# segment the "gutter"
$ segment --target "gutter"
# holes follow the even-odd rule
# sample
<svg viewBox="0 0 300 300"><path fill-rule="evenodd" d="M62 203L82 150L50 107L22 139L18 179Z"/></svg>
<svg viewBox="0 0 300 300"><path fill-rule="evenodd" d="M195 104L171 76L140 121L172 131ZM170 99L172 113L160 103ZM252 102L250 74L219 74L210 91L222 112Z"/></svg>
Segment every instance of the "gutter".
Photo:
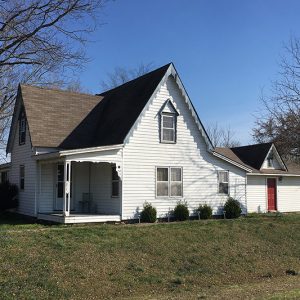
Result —
<svg viewBox="0 0 300 300"><path fill-rule="evenodd" d="M64 150L55 152L40 154L31 156L36 160L44 160L48 159L59 158L71 155L82 154L96 152L100 152L105 151L122 149L124 145L125 144L116 144L118 145L103 146L97 147L83 148L71 150Z"/></svg>
<svg viewBox="0 0 300 300"><path fill-rule="evenodd" d="M289 177L300 177L300 174L296 174L288 173L290 174L274 173L247 173L247 176L274 176Z"/></svg>

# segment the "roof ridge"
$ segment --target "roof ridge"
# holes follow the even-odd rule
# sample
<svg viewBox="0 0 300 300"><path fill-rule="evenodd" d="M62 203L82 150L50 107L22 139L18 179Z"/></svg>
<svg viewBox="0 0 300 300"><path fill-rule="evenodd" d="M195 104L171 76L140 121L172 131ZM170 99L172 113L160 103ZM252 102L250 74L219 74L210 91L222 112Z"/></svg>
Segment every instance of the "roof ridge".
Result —
<svg viewBox="0 0 300 300"><path fill-rule="evenodd" d="M125 86L135 81L136 80L140 79L150 74L160 70L167 67L168 65L168 67L174 63L171 62L154 70L148 72L142 75L132 79L124 83L113 88L102 92L96 95L100 96L107 93L111 92L117 89Z"/></svg>
<svg viewBox="0 0 300 300"><path fill-rule="evenodd" d="M236 149L249 147L256 146L268 145L268 144L272 145L274 143L272 142L267 142L265 143L259 143L247 145L235 147L220 147L218 148L223 148Z"/></svg>
<svg viewBox="0 0 300 300"><path fill-rule="evenodd" d="M49 88L41 86L32 85L26 84L20 84L20 87L27 87L39 89L43 90L52 91L62 92L68 94L83 95L87 96L98 97L102 95L96 94L92 94L81 92L77 92L65 90L57 88Z"/></svg>

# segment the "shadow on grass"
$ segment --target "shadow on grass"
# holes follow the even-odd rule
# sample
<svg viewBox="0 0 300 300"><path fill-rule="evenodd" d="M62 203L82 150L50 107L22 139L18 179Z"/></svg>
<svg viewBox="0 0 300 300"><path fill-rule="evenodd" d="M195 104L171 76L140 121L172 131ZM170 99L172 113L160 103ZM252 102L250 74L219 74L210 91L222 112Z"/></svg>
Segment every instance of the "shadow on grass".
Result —
<svg viewBox="0 0 300 300"><path fill-rule="evenodd" d="M0 229L3 228L9 228L13 226L22 227L27 227L46 226L50 226L55 224L52 224L43 222L39 222L36 218L6 211L7 212L0 212Z"/></svg>

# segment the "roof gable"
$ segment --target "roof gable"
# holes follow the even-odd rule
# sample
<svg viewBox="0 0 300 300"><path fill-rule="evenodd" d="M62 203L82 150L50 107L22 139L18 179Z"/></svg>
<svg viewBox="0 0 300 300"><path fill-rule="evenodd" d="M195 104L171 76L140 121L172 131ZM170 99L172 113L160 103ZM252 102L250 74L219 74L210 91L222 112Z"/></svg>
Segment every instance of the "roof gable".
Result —
<svg viewBox="0 0 300 300"><path fill-rule="evenodd" d="M18 95L24 104L31 141L33 147L57 148L62 149L75 149L120 144L124 143L138 119L149 102L169 76L173 76L185 101L187 104L202 136L203 136L208 147L211 151L212 146L208 136L198 116L172 63L164 66L115 88L100 94L94 96L90 95L23 85L20 86ZM164 109L177 111L171 102L167 100ZM15 134L12 126L11 128L10 137Z"/></svg>
<svg viewBox="0 0 300 300"><path fill-rule="evenodd" d="M172 114L179 115L179 114L176 109L171 100L169 98L168 101L167 99L160 110L160 113L167 113Z"/></svg>
<svg viewBox="0 0 300 300"><path fill-rule="evenodd" d="M272 144L262 164L260 169L268 169L287 170L287 169L276 148L274 144ZM271 160L271 166L269 166L269 160Z"/></svg>
<svg viewBox="0 0 300 300"><path fill-rule="evenodd" d="M261 167L266 157L266 156L270 149L272 145L272 143L266 143L262 144L257 144L253 145L245 146L230 148L235 155L242 161L253 168L257 170L259 170Z"/></svg>

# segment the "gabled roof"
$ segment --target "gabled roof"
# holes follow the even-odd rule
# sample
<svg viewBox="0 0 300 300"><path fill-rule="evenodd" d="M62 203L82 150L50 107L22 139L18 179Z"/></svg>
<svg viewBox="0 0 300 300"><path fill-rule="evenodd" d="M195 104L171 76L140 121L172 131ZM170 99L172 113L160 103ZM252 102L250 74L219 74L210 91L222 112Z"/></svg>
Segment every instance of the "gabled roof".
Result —
<svg viewBox="0 0 300 300"><path fill-rule="evenodd" d="M257 144L245 146L230 148L233 153L242 161L253 168L259 170L261 167L272 145L272 143L263 143L261 144Z"/></svg>
<svg viewBox="0 0 300 300"><path fill-rule="evenodd" d="M18 91L15 109L7 148L7 152L10 152L11 148L12 139L17 129L16 123L21 106L24 105L26 115L29 129L32 146L55 148L59 147L64 140L96 106L101 101L103 97L52 89L43 88L25 85L20 85Z"/></svg>
<svg viewBox="0 0 300 300"><path fill-rule="evenodd" d="M151 96L162 79L171 64L168 64L164 66L115 88L98 95L103 99L79 125L63 142L60 147L64 149L70 149L110 145L118 144L122 144L127 134L130 130ZM78 136L82 137L79 141Z"/></svg>
<svg viewBox="0 0 300 300"><path fill-rule="evenodd" d="M233 162L235 162L251 170L252 173L271 174L300 174L300 166L293 164L286 165L283 161L276 149L273 143L264 143L260 144L257 144L245 146L229 148L215 147L215 153L219 154L227 158ZM262 169L263 162L264 162L268 154L272 147L274 147L274 150L278 155L283 165L283 169L279 170L271 169Z"/></svg>
<svg viewBox="0 0 300 300"><path fill-rule="evenodd" d="M122 144L125 138L128 134L149 100L156 90L163 79L170 75L174 76L183 93L185 92L181 82L173 65L171 63L164 66L115 88L95 96L84 94L42 88L24 85L20 85L18 93L16 108L24 104L25 111L27 118L30 133L31 141L33 147L41 147L65 149L73 149L93 147L109 145ZM209 146L210 141L186 93L185 98L189 106L202 134ZM16 130L16 126L18 115L18 109L15 109L8 145L8 153L11 149L12 139Z"/></svg>
<svg viewBox="0 0 300 300"><path fill-rule="evenodd" d="M11 151L12 143L12 139L17 129L17 124L18 114L22 105L24 105L28 123L32 146L35 147L56 148L61 150L85 148L123 144L145 107L169 76L173 76L207 145L210 150L212 149L211 143L207 134L192 104L172 63L166 65L146 74L110 90L97 95L90 95L23 85L19 87L13 120L11 128L7 152Z"/></svg>

